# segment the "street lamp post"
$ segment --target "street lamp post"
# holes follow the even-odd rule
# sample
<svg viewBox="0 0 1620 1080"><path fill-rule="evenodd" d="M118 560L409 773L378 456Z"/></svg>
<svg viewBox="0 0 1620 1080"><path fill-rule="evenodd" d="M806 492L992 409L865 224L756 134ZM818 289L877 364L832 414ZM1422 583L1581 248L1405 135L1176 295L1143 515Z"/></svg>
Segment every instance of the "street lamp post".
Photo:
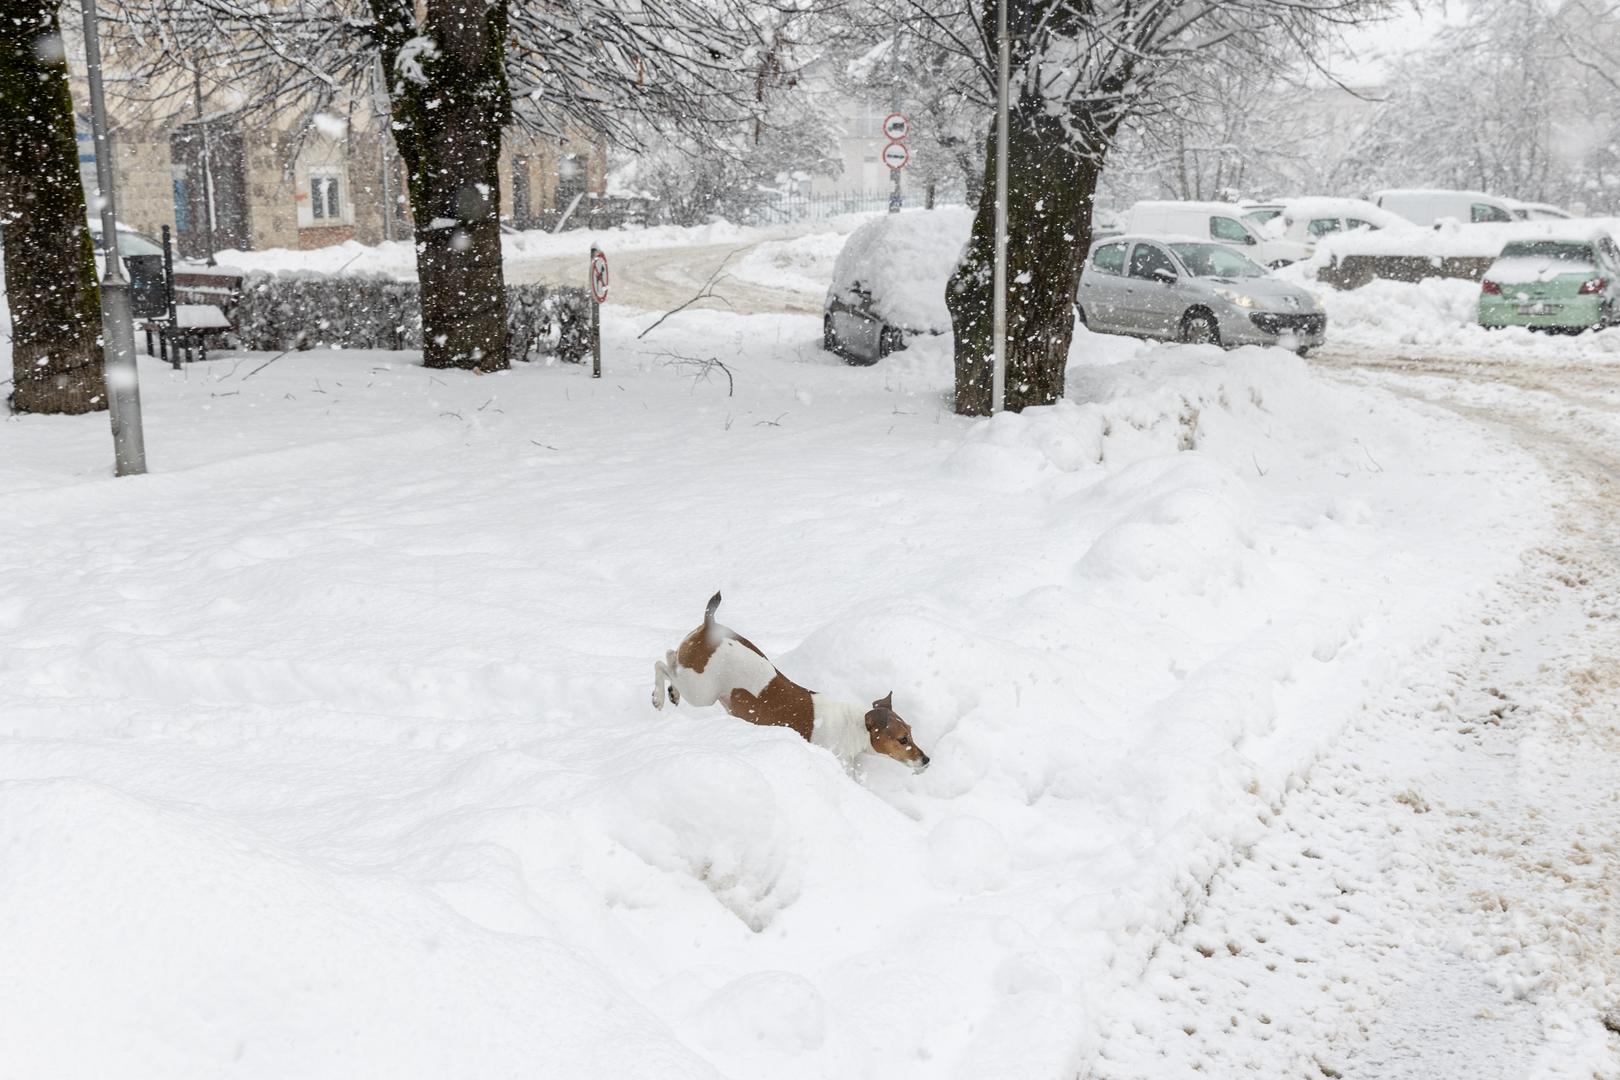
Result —
<svg viewBox="0 0 1620 1080"><path fill-rule="evenodd" d="M119 252L114 187L114 172L104 98L95 0L82 0L86 57L92 115L105 268L100 287L103 323L104 370L115 449L115 473L119 476L145 474L146 466L132 315L131 285L126 277Z"/></svg>
<svg viewBox="0 0 1620 1080"><path fill-rule="evenodd" d="M1006 385L1007 257L1008 228L1007 215L1008 193L1009 55L1007 11L1008 0L995 0L997 7L998 91L997 109L993 299L993 362L991 411L996 414L1004 410Z"/></svg>

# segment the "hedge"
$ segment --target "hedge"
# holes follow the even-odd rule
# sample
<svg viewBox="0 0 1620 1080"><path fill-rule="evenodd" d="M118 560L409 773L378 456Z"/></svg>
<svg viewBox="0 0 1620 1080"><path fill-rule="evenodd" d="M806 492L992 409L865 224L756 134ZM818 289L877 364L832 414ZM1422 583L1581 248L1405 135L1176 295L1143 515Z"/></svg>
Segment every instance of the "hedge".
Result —
<svg viewBox="0 0 1620 1080"><path fill-rule="evenodd" d="M241 349L266 351L303 350L323 348L411 350L422 348L419 283L366 274L329 275L299 271L274 273L252 272L244 276L240 297L231 314L236 344ZM584 288L532 283L507 286L508 355L512 360L528 359L533 353L579 363L589 355L589 296Z"/></svg>

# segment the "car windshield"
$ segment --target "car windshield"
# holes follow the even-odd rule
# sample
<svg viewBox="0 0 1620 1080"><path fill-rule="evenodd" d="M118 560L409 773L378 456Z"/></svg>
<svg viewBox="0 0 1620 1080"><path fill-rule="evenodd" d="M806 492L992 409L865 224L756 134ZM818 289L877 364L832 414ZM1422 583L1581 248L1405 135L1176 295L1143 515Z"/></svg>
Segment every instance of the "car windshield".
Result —
<svg viewBox="0 0 1620 1080"><path fill-rule="evenodd" d="M1539 258L1576 263L1591 263L1594 259L1591 245L1586 243L1562 241L1520 241L1507 244L1503 249L1501 258Z"/></svg>
<svg viewBox="0 0 1620 1080"><path fill-rule="evenodd" d="M1180 243L1169 245L1193 277L1248 278L1265 276L1266 270L1242 254L1222 245L1195 243Z"/></svg>
<svg viewBox="0 0 1620 1080"><path fill-rule="evenodd" d="M1278 208L1264 208L1253 210L1244 214L1243 217L1256 225L1260 225L1280 215L1283 211Z"/></svg>

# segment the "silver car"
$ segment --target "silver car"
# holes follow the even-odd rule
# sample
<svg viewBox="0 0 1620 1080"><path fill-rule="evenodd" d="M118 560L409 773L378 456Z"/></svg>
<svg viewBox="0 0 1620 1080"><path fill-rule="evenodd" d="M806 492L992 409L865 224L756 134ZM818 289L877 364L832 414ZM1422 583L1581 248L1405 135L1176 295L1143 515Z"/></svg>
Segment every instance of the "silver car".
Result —
<svg viewBox="0 0 1620 1080"><path fill-rule="evenodd" d="M1280 345L1302 354L1323 342L1327 317L1320 303L1309 291L1278 279L1234 248L1210 242L1126 235L1099 241L1092 247L1082 271L1076 306L1084 325L1097 332L1226 345Z"/></svg>

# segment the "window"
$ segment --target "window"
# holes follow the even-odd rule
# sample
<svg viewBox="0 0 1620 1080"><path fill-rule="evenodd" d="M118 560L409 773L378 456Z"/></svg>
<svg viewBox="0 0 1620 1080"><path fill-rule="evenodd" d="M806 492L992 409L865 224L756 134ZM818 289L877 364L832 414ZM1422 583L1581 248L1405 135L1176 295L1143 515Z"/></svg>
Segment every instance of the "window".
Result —
<svg viewBox="0 0 1620 1080"><path fill-rule="evenodd" d="M1130 277L1153 280L1155 271L1162 269L1174 274L1176 270L1174 264L1163 250L1150 244L1138 243L1134 249L1130 263Z"/></svg>
<svg viewBox="0 0 1620 1080"><path fill-rule="evenodd" d="M1504 222L1513 221L1512 216L1506 211L1498 207L1487 204L1475 203L1470 206L1471 221L1475 223L1490 222Z"/></svg>
<svg viewBox="0 0 1620 1080"><path fill-rule="evenodd" d="M1313 219L1308 223L1307 230L1310 236L1318 239L1330 233L1340 231L1342 222L1336 218L1325 218L1321 219Z"/></svg>
<svg viewBox="0 0 1620 1080"><path fill-rule="evenodd" d="M1093 253L1092 260L1094 268L1101 272L1118 275L1123 273L1125 266L1125 256L1126 246L1123 242L1100 245Z"/></svg>
<svg viewBox="0 0 1620 1080"><path fill-rule="evenodd" d="M1381 226L1359 219L1350 218L1346 220L1346 229L1353 230L1364 229L1368 231L1377 231Z"/></svg>
<svg viewBox="0 0 1620 1080"><path fill-rule="evenodd" d="M1266 271L1246 256L1226 246L1212 243L1177 243L1170 246L1193 277L1232 278L1265 277Z"/></svg>
<svg viewBox="0 0 1620 1080"><path fill-rule="evenodd" d="M1236 218L1222 217L1210 217L1209 233L1212 238L1223 241L1248 244L1255 242L1246 228Z"/></svg>
<svg viewBox="0 0 1620 1080"><path fill-rule="evenodd" d="M315 220L334 223L342 220L343 216L339 176L329 173L312 173L310 177L310 203L311 215Z"/></svg>

